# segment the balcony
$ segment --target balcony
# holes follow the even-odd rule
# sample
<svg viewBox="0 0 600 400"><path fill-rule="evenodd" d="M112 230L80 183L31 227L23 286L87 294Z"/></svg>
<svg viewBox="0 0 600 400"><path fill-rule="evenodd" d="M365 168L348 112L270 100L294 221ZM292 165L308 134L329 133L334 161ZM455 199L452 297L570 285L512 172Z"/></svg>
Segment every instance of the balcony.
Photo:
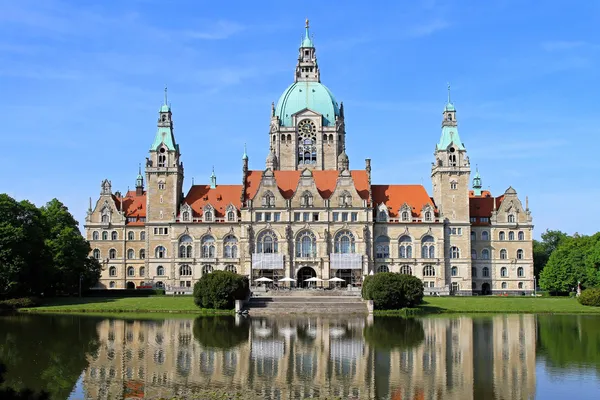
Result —
<svg viewBox="0 0 600 400"><path fill-rule="evenodd" d="M252 253L252 269L266 269L270 270L279 269L283 269L284 267L283 254L273 253Z"/></svg>
<svg viewBox="0 0 600 400"><path fill-rule="evenodd" d="M362 269L362 254L347 254L331 253L330 256L330 269Z"/></svg>

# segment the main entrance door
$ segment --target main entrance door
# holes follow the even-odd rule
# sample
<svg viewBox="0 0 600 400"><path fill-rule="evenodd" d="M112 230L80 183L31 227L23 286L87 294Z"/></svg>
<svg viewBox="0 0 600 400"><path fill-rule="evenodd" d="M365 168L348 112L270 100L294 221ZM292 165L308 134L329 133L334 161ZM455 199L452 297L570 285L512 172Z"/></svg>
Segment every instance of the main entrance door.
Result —
<svg viewBox="0 0 600 400"><path fill-rule="evenodd" d="M310 279L311 278L316 277L316 273L314 269L310 267L306 266L301 268L300 268L297 273L297 286L300 287L304 288L310 286L315 286L315 282L306 282L306 279Z"/></svg>

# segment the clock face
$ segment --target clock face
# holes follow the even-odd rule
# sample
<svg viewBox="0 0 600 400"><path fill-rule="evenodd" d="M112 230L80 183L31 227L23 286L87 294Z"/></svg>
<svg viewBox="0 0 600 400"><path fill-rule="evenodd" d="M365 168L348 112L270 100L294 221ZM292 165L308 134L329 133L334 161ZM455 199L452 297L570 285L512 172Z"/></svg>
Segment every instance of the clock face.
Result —
<svg viewBox="0 0 600 400"><path fill-rule="evenodd" d="M303 120L298 124L298 128L299 132L305 135L309 135L315 132L316 128L314 122L313 122L309 120Z"/></svg>

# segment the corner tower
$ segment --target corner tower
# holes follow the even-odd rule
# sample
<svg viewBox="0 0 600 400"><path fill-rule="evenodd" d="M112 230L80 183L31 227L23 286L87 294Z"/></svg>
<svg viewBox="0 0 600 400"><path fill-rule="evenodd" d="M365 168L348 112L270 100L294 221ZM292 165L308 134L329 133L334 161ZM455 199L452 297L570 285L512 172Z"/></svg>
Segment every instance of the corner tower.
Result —
<svg viewBox="0 0 600 400"><path fill-rule="evenodd" d="M293 83L284 91L276 105L272 103L271 112L270 135L269 148L273 150L269 157L278 161L268 167L284 170L302 170L306 168L314 170L334 170L339 168L338 156L342 153L345 146L345 131L343 105L338 103L332 93L320 80L320 70L316 56L316 50L309 32L309 21L306 20L305 32L299 48L299 52Z"/></svg>
<svg viewBox="0 0 600 400"><path fill-rule="evenodd" d="M174 136L171 108L167 101L167 90L165 87L165 96L164 103L160 108L156 135L149 152L149 156L146 161L147 203L147 222L171 222L177 214L182 195L182 189L184 174L183 165L180 161L180 152Z"/></svg>

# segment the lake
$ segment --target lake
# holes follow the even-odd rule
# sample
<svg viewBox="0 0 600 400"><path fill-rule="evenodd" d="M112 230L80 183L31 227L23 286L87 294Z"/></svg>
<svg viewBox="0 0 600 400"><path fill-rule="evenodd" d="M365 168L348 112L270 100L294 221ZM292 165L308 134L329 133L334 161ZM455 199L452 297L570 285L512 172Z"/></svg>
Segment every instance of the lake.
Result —
<svg viewBox="0 0 600 400"><path fill-rule="evenodd" d="M437 316L418 319L383 317L282 316L278 317L210 317L137 320L74 316L18 315L0 317L0 361L6 365L5 384L12 387L49 391L54 399L82 399L159 398L204 396L209 392L240 392L240 398L275 399L319 398L388 399L597 399L600 392L600 316L556 315Z"/></svg>

